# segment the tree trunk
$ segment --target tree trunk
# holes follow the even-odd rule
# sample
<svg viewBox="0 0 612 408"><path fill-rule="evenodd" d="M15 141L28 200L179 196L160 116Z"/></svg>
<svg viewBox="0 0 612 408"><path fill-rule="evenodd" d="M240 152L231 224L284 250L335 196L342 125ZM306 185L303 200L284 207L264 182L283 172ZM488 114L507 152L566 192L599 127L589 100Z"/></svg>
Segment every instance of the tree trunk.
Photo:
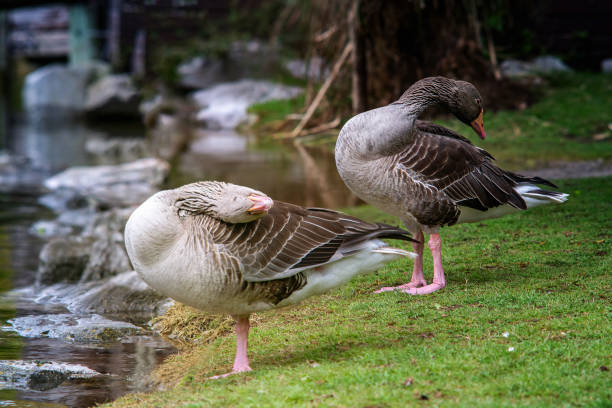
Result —
<svg viewBox="0 0 612 408"><path fill-rule="evenodd" d="M349 39L353 49L352 80L352 107L354 115L366 110L368 105L367 100L367 64L365 50L365 43L361 25L360 10L360 0L354 0L353 4L350 11L348 20L349 24Z"/></svg>

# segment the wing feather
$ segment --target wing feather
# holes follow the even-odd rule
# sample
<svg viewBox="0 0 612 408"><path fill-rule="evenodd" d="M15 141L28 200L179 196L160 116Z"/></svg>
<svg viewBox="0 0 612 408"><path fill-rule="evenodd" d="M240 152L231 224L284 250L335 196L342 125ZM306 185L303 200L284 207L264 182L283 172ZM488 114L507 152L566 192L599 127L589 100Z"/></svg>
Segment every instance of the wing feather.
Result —
<svg viewBox="0 0 612 408"><path fill-rule="evenodd" d="M210 227L215 243L223 246L229 255L237 258L243 267L242 274L245 281L256 282L285 278L296 274L305 268L324 264L342 257L361 249L360 244L370 239L387 237L407 240L411 240L408 232L393 226L366 222L356 218L327 209L305 208L282 202L276 202L267 215L254 222L242 224L230 224L219 221L215 229Z"/></svg>

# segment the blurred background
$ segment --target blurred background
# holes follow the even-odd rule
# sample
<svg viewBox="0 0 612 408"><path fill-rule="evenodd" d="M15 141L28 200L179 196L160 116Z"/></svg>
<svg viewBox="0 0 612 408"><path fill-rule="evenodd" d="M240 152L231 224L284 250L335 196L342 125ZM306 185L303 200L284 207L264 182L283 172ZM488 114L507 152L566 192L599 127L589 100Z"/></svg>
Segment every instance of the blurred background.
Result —
<svg viewBox="0 0 612 408"><path fill-rule="evenodd" d="M395 101L415 80L435 74L474 82L484 97L488 140L481 144L497 157L501 165L554 178L611 174L612 137L612 29L612 1L404 0L378 1L358 0L256 0L234 1L190 0L87 0L79 1L3 0L0 4L0 294L0 372L13 373L0 378L0 405L24 400L84 406L112 399L128 391L147 389L146 375L173 347L151 333L146 322L166 308L168 301L149 291L132 270L123 247L123 226L133 207L158 190L204 179L216 179L258 188L274 198L303 205L339 208L360 204L343 185L334 168L333 145L340 127L354 114ZM469 136L471 132L440 111L426 114ZM72 364L76 367L45 366L44 373L30 364L34 359ZM95 370L88 378L77 365Z"/></svg>

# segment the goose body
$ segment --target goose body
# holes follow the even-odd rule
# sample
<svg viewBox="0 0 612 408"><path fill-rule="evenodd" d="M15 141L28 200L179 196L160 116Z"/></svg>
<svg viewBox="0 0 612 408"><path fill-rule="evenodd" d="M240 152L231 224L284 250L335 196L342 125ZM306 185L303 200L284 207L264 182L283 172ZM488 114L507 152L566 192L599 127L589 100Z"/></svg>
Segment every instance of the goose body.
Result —
<svg viewBox="0 0 612 408"><path fill-rule="evenodd" d="M344 283L357 274L375 271L386 263L405 256L414 257L414 253L388 246L381 238L411 239L406 231L387 225L370 223L331 210L301 207L283 202L273 201L262 193L245 187L219 182L200 182L155 194L135 210L127 222L125 232L126 249L135 269L150 286L173 299L207 312L232 314L237 322L238 348L233 372L250 370L246 356L246 337L248 333L248 317L250 313L295 304L310 296L322 293Z"/></svg>
<svg viewBox="0 0 612 408"><path fill-rule="evenodd" d="M565 202L567 194L540 189L537 184L555 185L539 177L526 177L497 167L492 156L484 150L473 145L468 139L453 131L432 123L418 120L419 115L431 105L443 105L464 122L470 124L483 139L485 137L480 96L472 84L440 77L422 79L408 89L399 100L387 106L364 112L350 119L341 130L336 144L335 155L338 172L348 188L365 201L401 219L419 241L423 241L423 232L431 234L430 247L434 256L434 283L426 285L422 270L422 244L413 244L417 253L411 282L396 288L384 288L383 290L399 289L412 294L430 293L446 286L441 264L439 231L440 227L498 217L539 205Z"/></svg>

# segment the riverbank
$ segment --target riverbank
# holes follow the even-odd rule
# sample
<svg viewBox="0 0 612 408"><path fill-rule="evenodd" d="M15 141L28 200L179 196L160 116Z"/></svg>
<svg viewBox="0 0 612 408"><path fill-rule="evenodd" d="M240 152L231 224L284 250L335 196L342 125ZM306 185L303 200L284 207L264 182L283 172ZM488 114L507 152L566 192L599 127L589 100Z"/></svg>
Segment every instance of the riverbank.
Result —
<svg viewBox="0 0 612 408"><path fill-rule="evenodd" d="M233 335L221 336L208 345L199 345L170 358L157 370L158 378L168 391L125 396L107 407L137 407L177 405L202 406L402 406L427 400L441 406L548 406L553 404L598 406L610 400L610 326L606 320L610 310L611 231L610 208L612 185L607 178L559 181L560 189L571 194L567 204L538 208L496 220L456 226L444 230L445 245L444 260L448 274L448 287L432 296L410 297L399 293L373 294L375 288L404 282L412 264L401 260L373 274L360 277L341 288L291 309L258 314L250 338L250 359L254 372L209 382L209 376L230 370L234 347ZM377 221L397 223L392 218L366 205L348 210L351 214ZM431 260L426 256L425 271L431 271Z"/></svg>
<svg viewBox="0 0 612 408"><path fill-rule="evenodd" d="M612 75L595 73L569 73L546 77L538 89L539 97L538 101L522 110L506 111L487 111L487 100L484 101L485 111L484 120L487 136L485 141L479 140L471 129L453 117L441 117L433 120L468 137L473 142L491 153L501 167L513 170L531 170L562 166L566 162L600 160L612 162L612 97ZM286 104L272 101L252 106L250 112L259 116L260 120L254 127L260 137L265 138L282 131L289 132L297 124L297 120L285 120L288 114L299 108L302 98ZM338 131L332 131L299 139L306 145L318 145L332 151Z"/></svg>

